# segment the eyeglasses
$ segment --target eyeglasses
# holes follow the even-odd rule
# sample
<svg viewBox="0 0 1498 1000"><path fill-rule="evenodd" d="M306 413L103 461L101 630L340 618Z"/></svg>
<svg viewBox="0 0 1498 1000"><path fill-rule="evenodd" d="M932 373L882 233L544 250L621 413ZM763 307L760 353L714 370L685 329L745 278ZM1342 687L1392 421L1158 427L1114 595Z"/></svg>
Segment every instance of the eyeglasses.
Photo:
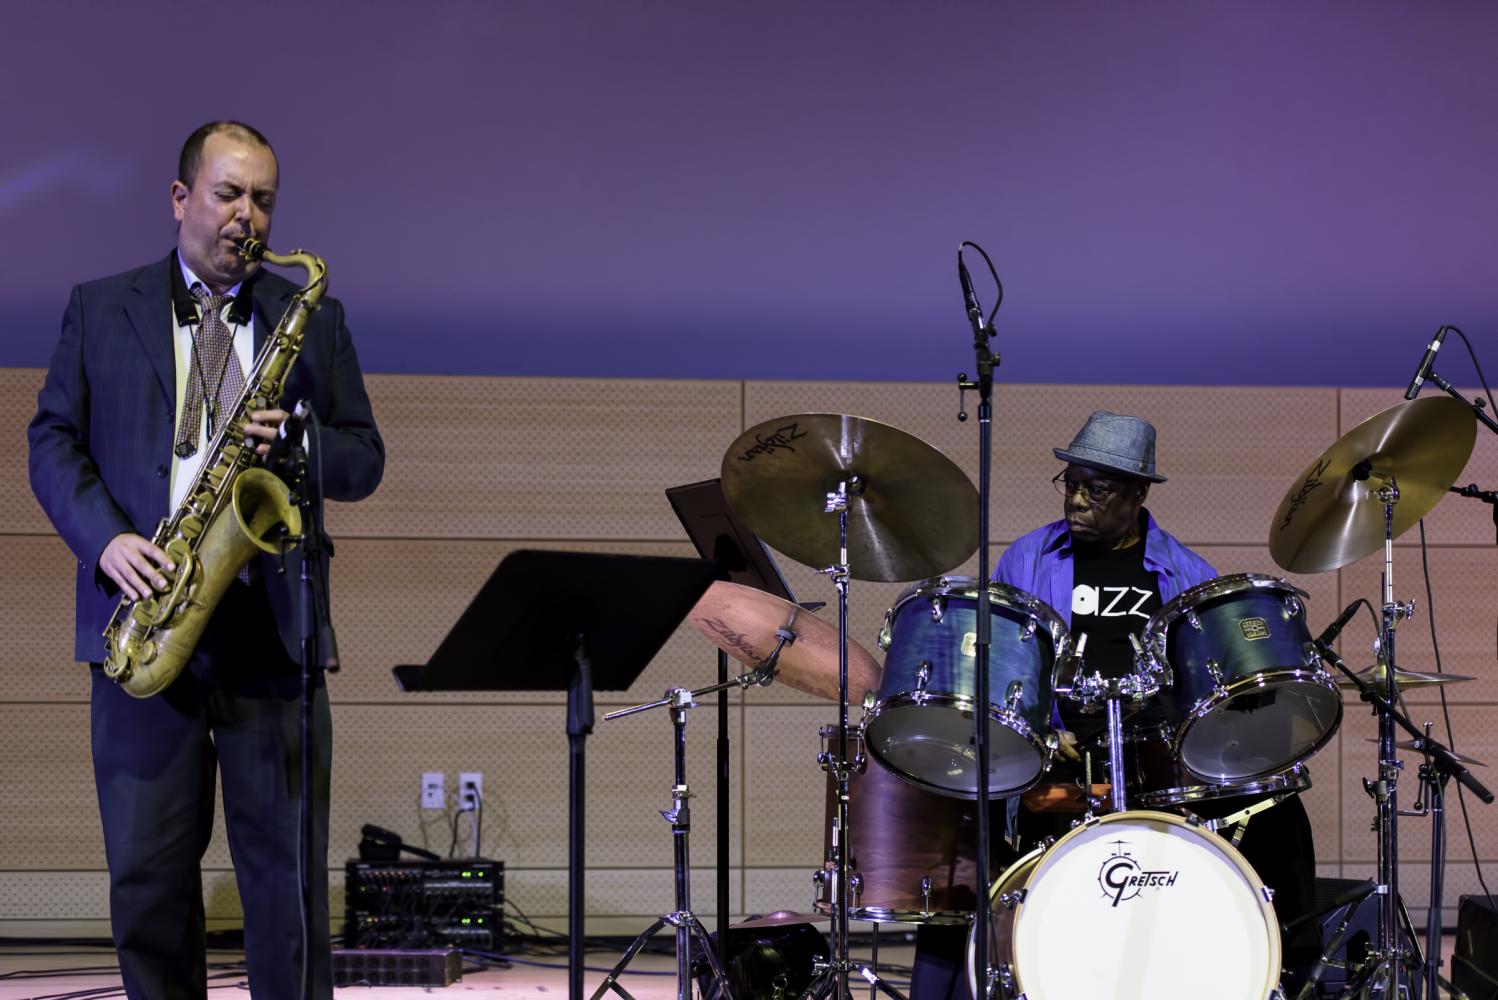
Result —
<svg viewBox="0 0 1498 1000"><path fill-rule="evenodd" d="M1112 484L1092 482L1082 483L1066 478L1065 473L1060 473L1051 482L1059 494L1068 499L1079 490L1083 491L1088 502L1100 504L1106 501L1120 488Z"/></svg>

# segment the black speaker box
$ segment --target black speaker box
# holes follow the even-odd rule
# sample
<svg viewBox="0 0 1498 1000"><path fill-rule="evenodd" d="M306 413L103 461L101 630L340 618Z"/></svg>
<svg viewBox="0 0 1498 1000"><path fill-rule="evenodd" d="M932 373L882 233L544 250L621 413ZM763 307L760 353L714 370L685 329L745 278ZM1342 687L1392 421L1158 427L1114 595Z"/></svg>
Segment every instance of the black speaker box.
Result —
<svg viewBox="0 0 1498 1000"><path fill-rule="evenodd" d="M1498 1000L1498 898L1463 894L1459 901L1457 936L1451 971L1452 984L1472 1000Z"/></svg>
<svg viewBox="0 0 1498 1000"><path fill-rule="evenodd" d="M726 971L733 1000L777 1000L804 995L813 978L813 962L818 959L826 961L830 955L826 936L809 922L761 928L729 928L726 951L728 963ZM693 972L698 978L698 985L703 997L715 998L718 991L711 989L711 972L706 960L700 958L693 963ZM717 935L711 936L715 949Z"/></svg>

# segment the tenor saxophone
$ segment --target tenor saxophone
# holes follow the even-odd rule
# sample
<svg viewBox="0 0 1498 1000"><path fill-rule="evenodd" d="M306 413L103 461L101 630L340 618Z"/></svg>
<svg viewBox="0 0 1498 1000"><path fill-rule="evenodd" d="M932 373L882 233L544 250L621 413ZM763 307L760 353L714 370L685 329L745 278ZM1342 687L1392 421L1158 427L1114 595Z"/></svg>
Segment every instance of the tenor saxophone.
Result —
<svg viewBox="0 0 1498 1000"><path fill-rule="evenodd" d="M146 698L167 688L183 670L220 599L243 566L259 551L275 554L300 537L303 521L284 481L256 463L256 450L242 432L251 411L273 408L279 403L287 376L301 349L306 323L327 288L327 270L323 259L302 249L283 255L272 253L259 241L249 236L239 242L239 253L249 260L304 268L307 276L260 353L233 410L220 421L202 465L178 508L159 524L152 542L167 553L176 569L158 571L168 582L164 592L133 601L123 596L104 633L107 648L103 671L133 697Z"/></svg>

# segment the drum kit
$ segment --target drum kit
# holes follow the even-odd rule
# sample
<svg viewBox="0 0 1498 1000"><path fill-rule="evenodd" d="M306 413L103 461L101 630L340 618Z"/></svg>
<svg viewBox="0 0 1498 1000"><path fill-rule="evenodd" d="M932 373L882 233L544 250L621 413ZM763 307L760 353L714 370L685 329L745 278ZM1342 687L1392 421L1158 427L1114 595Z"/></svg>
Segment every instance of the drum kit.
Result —
<svg viewBox="0 0 1498 1000"><path fill-rule="evenodd" d="M1396 702L1399 688L1467 679L1399 671L1394 656L1394 628L1412 609L1393 600L1391 540L1430 511L1461 472L1475 440L1471 413L1450 399L1424 399L1395 406L1340 437L1293 485L1272 522L1271 555L1288 572L1329 572L1384 548L1386 561L1378 665L1354 675L1308 624L1307 594L1282 578L1253 572L1221 577L1181 593L1149 619L1136 643L1134 672L1115 678L1086 670L1085 636L1074 636L1058 611L1022 590L973 578L948 575L979 547L979 492L955 463L919 438L875 420L836 414L794 414L753 426L732 443L722 461L722 488L735 514L768 546L828 577L837 593L836 624L782 598L729 582L713 583L689 619L714 645L752 670L731 682L625 711L669 704L679 717L697 694L778 681L838 704L837 720L820 731L827 809L824 864L815 873L814 911L832 919L830 959L818 962L808 997L849 996L850 975L897 999L901 994L849 954L849 922L969 925L969 983L976 996L1055 1000L1201 997L1258 1000L1280 995L1280 932L1270 892L1228 836L1255 812L1311 786L1305 762L1327 744L1341 724L1344 689L1359 689L1372 701ZM1433 776L1443 759L1429 735L1400 722L1419 741L1395 747L1395 722L1384 712L1374 793L1379 805L1380 884L1395 894L1396 749L1415 745ZM1069 784L1046 782L1058 755L1057 706L1070 703L1077 712L1106 715L1106 733L1088 748L1106 756L1106 774ZM1034 811L1076 811L1071 830L998 872L979 842L1002 846L1017 798ZM848 606L852 581L910 582L886 614L878 639L883 665L848 634ZM1399 997L1407 958L1400 930L1382 933L1359 985L1369 995ZM1213 799L1254 805L1211 821L1194 810ZM976 646L988 640L987 684L976 684ZM986 767L980 766L975 720L986 719ZM1002 800L990 825L978 815L990 797ZM711 978L726 998L727 979L714 959ZM977 930L987 925L990 945L978 947ZM1394 900L1381 896L1392 929Z"/></svg>

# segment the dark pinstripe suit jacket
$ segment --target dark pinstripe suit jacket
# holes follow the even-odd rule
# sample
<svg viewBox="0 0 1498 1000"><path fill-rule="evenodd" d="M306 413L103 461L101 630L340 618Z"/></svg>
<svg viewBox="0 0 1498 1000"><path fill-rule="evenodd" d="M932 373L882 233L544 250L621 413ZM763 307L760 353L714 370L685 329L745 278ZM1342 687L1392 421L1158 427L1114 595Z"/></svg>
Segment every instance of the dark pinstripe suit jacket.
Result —
<svg viewBox="0 0 1498 1000"><path fill-rule="evenodd" d="M63 321L61 336L39 395L37 411L28 428L30 481L36 497L77 560L75 657L93 663L105 658L102 634L118 600L118 589L98 568L98 560L111 538L129 530L151 538L158 521L169 513L169 480L175 424L175 369L170 268L177 266L173 253L160 262L74 287ZM303 348L287 382L283 402L308 399L322 424L314 447L322 453L324 495L331 499L354 501L373 493L383 473L384 453L340 302L326 297L307 325ZM255 354L285 310L296 285L262 270L253 280ZM294 596L296 573L277 574L269 562L262 573L283 642L294 660L299 654Z"/></svg>

